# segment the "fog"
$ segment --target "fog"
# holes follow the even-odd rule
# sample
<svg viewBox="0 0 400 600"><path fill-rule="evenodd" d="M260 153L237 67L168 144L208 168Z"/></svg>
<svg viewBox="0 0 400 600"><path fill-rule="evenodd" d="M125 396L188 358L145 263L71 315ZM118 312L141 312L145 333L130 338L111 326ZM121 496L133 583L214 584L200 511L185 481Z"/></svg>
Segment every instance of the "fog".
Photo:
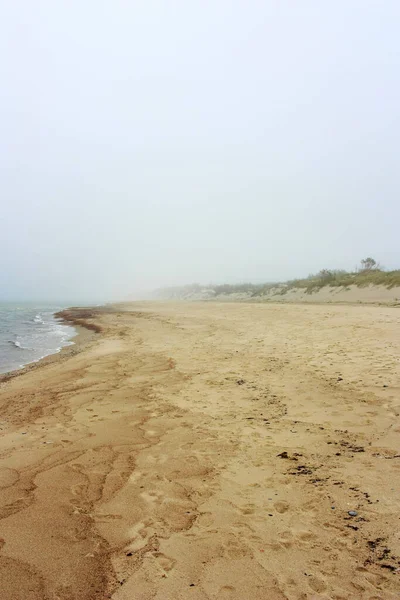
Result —
<svg viewBox="0 0 400 600"><path fill-rule="evenodd" d="M23 0L2 3L0 11L0 157L1 237L0 300L100 301L122 299L159 286L198 282L209 283L286 280L325 268L352 268L365 256L371 255L388 268L399 267L399 227L400 39L398 32L400 9L399 1L338 0L329 3L318 0L192 0L166 1Z"/></svg>

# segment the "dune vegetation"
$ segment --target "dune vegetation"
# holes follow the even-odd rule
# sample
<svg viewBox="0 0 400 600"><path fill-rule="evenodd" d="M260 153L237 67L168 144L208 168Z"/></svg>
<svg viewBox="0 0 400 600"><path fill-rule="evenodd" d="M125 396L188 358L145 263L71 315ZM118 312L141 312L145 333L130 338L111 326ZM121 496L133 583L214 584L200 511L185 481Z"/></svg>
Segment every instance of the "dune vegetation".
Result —
<svg viewBox="0 0 400 600"><path fill-rule="evenodd" d="M155 292L156 297L185 298L200 296L208 298L224 296L243 296L255 298L269 295L273 289L275 294L284 295L290 290L299 289L309 294L313 294L326 286L345 289L355 286L360 288L372 285L377 286L382 286L388 289L400 286L400 269L394 270L384 270L373 258L369 257L360 261L360 266L352 272L340 269L323 269L304 278L300 278L284 282L253 283L249 282L234 284L215 284L201 285L196 283L178 287L163 288Z"/></svg>

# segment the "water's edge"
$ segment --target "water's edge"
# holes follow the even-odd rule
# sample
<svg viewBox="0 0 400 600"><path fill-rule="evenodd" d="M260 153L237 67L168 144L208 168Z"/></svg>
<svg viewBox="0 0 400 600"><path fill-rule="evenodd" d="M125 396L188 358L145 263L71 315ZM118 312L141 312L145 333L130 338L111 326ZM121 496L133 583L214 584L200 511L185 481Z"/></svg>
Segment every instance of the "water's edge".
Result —
<svg viewBox="0 0 400 600"><path fill-rule="evenodd" d="M50 350L37 358L23 362L18 366L14 368L4 371L0 370L0 377L4 375L10 374L25 369L25 368L38 363L51 356L59 354L65 350L76 344L75 343L74 339L78 334L76 328L68 324L69 329L71 329L71 336L67 341L62 343L62 345L52 350Z"/></svg>
<svg viewBox="0 0 400 600"><path fill-rule="evenodd" d="M98 334L102 331L101 327L87 319L90 312L90 317L94 317L99 308L94 309L86 308L85 309L69 308L54 312L54 317L63 324L68 326L74 331L74 335L70 339L68 345L63 346L60 350L50 353L39 359L30 362L19 368L0 373L0 383L3 383L29 372L76 355L82 351L89 344L94 341Z"/></svg>
<svg viewBox="0 0 400 600"><path fill-rule="evenodd" d="M67 323L55 314L61 307L44 305L38 306L17 303L19 304L0 304L0 374L8 373L21 369L30 364L38 362L47 356L59 353L64 348L74 344L73 340L76 336L76 330L71 323Z"/></svg>

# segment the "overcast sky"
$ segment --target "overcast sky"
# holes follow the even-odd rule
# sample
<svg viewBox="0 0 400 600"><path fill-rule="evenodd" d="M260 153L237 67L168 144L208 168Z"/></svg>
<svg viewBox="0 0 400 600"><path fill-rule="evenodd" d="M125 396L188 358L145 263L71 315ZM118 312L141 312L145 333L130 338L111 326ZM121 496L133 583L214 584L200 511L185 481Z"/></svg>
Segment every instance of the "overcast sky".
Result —
<svg viewBox="0 0 400 600"><path fill-rule="evenodd" d="M167 284L280 280L305 275L324 267L351 268L364 256L371 255L390 268L400 267L400 174L399 163L400 119L400 2L396 0L124 0L2 0L0 11L0 220L0 299L97 300L120 299L137 291Z"/></svg>

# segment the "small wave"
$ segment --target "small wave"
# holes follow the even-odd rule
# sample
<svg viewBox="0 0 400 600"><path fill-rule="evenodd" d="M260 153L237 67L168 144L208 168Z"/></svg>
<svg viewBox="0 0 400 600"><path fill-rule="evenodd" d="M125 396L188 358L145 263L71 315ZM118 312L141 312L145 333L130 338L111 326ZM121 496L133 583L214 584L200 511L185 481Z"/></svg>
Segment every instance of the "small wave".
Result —
<svg viewBox="0 0 400 600"><path fill-rule="evenodd" d="M51 308L38 306L34 307L23 308L12 306L6 310L0 307L0 373L6 372L40 360L46 356L60 352L64 347L71 346L74 342L70 340L76 335L75 329L57 320Z"/></svg>
<svg viewBox="0 0 400 600"><path fill-rule="evenodd" d="M24 347L23 347L19 341L9 340L9 343L13 345L17 348L23 350L28 349Z"/></svg>

